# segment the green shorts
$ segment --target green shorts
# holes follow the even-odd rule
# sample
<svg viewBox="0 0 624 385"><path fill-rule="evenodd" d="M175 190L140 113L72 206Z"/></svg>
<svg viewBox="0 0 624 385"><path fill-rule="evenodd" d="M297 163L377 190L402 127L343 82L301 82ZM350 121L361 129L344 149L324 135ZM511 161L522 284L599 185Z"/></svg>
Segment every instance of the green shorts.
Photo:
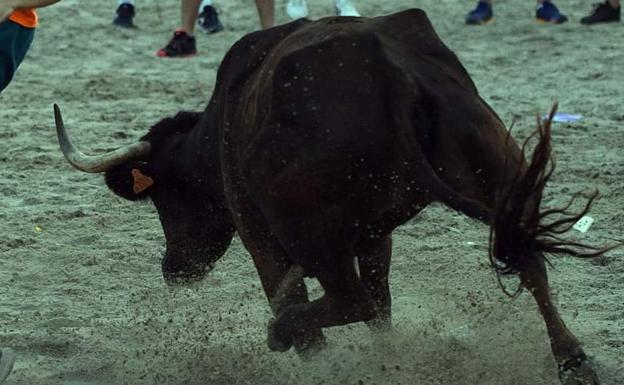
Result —
<svg viewBox="0 0 624 385"><path fill-rule="evenodd" d="M35 29L24 27L9 20L0 23L0 92L10 83L16 70L26 54L31 44L34 37L34 33Z"/></svg>

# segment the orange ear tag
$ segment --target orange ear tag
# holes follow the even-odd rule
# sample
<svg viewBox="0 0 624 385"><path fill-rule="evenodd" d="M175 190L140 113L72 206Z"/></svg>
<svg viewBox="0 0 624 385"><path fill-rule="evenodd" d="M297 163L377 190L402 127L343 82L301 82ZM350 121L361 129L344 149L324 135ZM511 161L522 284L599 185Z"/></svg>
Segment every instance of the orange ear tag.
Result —
<svg viewBox="0 0 624 385"><path fill-rule="evenodd" d="M132 169L131 173L133 177L134 182L133 187L134 194L138 194L144 191L150 187L154 184L154 180L152 178L141 173L140 169Z"/></svg>

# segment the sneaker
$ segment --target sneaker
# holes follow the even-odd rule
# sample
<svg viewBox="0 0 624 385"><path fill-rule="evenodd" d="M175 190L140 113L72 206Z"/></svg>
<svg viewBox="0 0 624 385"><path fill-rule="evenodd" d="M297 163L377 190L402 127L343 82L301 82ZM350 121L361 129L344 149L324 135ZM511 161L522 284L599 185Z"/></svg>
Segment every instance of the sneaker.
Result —
<svg viewBox="0 0 624 385"><path fill-rule="evenodd" d="M223 30L223 27L218 17L218 13L214 7L210 5L206 5L202 10L198 17L197 23L202 29L206 34L211 34L216 33Z"/></svg>
<svg viewBox="0 0 624 385"><path fill-rule="evenodd" d="M473 25L478 25L487 24L493 20L493 10L491 4L487 2L479 1L475 9L474 9L468 13L465 20L466 24Z"/></svg>
<svg viewBox="0 0 624 385"><path fill-rule="evenodd" d="M0 349L0 383L2 383L8 376L11 372L15 361L15 354L10 348Z"/></svg>
<svg viewBox="0 0 624 385"><path fill-rule="evenodd" d="M163 48L156 52L157 56L162 57L168 57L172 58L177 57L187 57L195 55L197 53L196 46L196 42L194 37L190 36L184 31L179 30L175 31L173 36L169 43Z"/></svg>
<svg viewBox="0 0 624 385"><path fill-rule="evenodd" d="M131 4L126 3L119 5L116 11L117 15L113 21L114 25L124 28L135 28L135 25L133 23L133 18L135 15L135 7Z"/></svg>
<svg viewBox="0 0 624 385"><path fill-rule="evenodd" d="M361 15L360 14L350 1L346 0L336 0L335 3L335 12L337 16L343 16L360 17Z"/></svg>
<svg viewBox="0 0 624 385"><path fill-rule="evenodd" d="M591 14L585 17L581 18L581 23L587 25L591 24L607 22L613 22L620 21L620 13L621 7L613 8L611 4L607 0L603 3L598 3L594 4L594 8Z"/></svg>
<svg viewBox="0 0 624 385"><path fill-rule="evenodd" d="M558 9L552 2L548 1L543 1L538 7L536 11L536 20L539 22L556 24L560 24L564 23L568 20L566 16L560 13Z"/></svg>
<svg viewBox="0 0 624 385"><path fill-rule="evenodd" d="M308 15L308 9L307 5L306 0L289 0L286 7L286 12L291 19L296 20L302 18L306 18Z"/></svg>

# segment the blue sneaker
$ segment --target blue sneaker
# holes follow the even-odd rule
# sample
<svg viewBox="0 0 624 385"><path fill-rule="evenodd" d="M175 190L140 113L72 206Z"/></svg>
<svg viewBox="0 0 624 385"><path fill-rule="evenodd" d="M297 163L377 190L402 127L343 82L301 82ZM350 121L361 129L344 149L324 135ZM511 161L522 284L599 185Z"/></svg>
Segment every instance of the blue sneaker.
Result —
<svg viewBox="0 0 624 385"><path fill-rule="evenodd" d="M476 8L469 12L466 18L466 24L473 25L479 25L486 24L492 21L493 17L493 12L491 4L487 2L481 1L477 4Z"/></svg>
<svg viewBox="0 0 624 385"><path fill-rule="evenodd" d="M545 1L539 5L536 11L536 20L539 22L545 23L560 24L565 23L568 19L565 15L561 14L556 6L552 2L548 1Z"/></svg>

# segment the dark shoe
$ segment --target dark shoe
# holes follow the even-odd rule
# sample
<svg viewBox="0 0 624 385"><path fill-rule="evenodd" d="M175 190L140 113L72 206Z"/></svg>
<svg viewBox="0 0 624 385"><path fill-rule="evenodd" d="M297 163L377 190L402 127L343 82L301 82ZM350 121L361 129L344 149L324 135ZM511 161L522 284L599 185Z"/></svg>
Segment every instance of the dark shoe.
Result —
<svg viewBox="0 0 624 385"><path fill-rule="evenodd" d="M561 14L556 6L552 2L548 1L544 1L536 10L536 20L539 22L556 24L560 24L565 23L568 19L565 15Z"/></svg>
<svg viewBox="0 0 624 385"><path fill-rule="evenodd" d="M197 23L202 29L205 33L210 34L216 33L223 30L223 27L218 17L218 14L216 10L213 6L208 5L204 7L198 17Z"/></svg>
<svg viewBox="0 0 624 385"><path fill-rule="evenodd" d="M611 4L607 0L603 3L598 3L594 4L594 8L591 14L581 19L581 23L587 25L591 24L607 22L615 22L620 21L620 13L621 7L613 8Z"/></svg>
<svg viewBox="0 0 624 385"><path fill-rule="evenodd" d="M476 8L469 12L466 18L466 24L473 25L477 25L486 24L492 21L493 17L493 12L491 4L486 2L481 1L477 4Z"/></svg>
<svg viewBox="0 0 624 385"><path fill-rule="evenodd" d="M133 4L121 4L116 11L117 15L113 21L114 25L124 28L135 28L135 25L133 23L133 18L135 15L135 10Z"/></svg>
<svg viewBox="0 0 624 385"><path fill-rule="evenodd" d="M177 57L187 57L195 55L197 53L196 46L196 42L194 37L190 36L184 31L175 31L173 36L167 46L157 51L157 56L162 57L168 57L172 58Z"/></svg>

